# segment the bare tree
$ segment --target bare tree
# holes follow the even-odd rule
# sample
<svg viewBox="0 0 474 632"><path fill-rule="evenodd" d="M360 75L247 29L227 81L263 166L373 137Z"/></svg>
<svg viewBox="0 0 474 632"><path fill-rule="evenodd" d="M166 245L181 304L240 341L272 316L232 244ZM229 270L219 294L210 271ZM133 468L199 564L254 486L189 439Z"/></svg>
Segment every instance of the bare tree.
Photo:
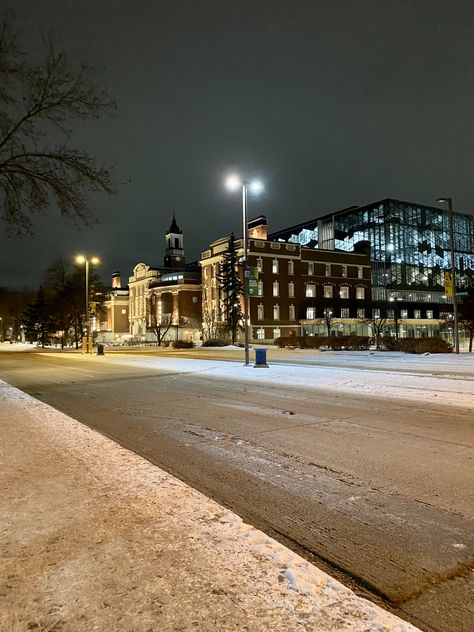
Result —
<svg viewBox="0 0 474 632"><path fill-rule="evenodd" d="M98 118L102 113L114 111L115 104L92 80L92 69L84 64L75 69L65 54L57 50L51 40L43 39L44 58L40 66L28 61L25 53L20 49L10 16L0 19L0 194L1 218L6 224L8 232L20 234L32 233L31 213L43 213L55 206L63 216L68 216L88 224L92 223L94 217L88 207L87 192L94 191L112 193L114 189L109 171L98 165L86 151L69 147L70 131L68 127L72 118L87 119ZM60 139L56 145L51 142L51 138Z"/></svg>
<svg viewBox="0 0 474 632"><path fill-rule="evenodd" d="M149 331L155 335L158 347L160 346L169 330L172 324L172 314L162 314L159 309L159 297L151 291L148 296L148 305L149 315L147 329Z"/></svg>
<svg viewBox="0 0 474 632"><path fill-rule="evenodd" d="M375 344L377 351L380 347L380 341L384 334L387 329L388 321L387 317L374 317L372 318L360 319L360 322L366 325L370 331Z"/></svg>

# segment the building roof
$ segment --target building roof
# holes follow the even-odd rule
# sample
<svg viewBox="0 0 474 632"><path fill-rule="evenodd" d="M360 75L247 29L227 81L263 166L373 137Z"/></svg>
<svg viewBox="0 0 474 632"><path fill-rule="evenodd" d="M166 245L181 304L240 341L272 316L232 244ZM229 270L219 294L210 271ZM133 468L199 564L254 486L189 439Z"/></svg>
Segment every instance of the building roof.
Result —
<svg viewBox="0 0 474 632"><path fill-rule="evenodd" d="M173 212L173 217L172 222L169 229L168 228L167 234L173 233L174 234L182 234L182 231L177 224L175 217L175 215Z"/></svg>

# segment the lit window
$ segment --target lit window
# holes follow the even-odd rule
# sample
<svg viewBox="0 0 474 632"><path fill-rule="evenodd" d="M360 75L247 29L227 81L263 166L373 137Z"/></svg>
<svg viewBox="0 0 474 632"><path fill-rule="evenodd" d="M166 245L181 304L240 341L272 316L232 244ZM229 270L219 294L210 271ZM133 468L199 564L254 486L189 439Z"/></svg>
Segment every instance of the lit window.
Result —
<svg viewBox="0 0 474 632"><path fill-rule="evenodd" d="M293 275L294 273L294 264L293 260L289 260L288 263L288 273L289 275Z"/></svg>
<svg viewBox="0 0 474 632"><path fill-rule="evenodd" d="M357 311L357 318L362 319L366 318L365 317L365 308L358 308Z"/></svg>
<svg viewBox="0 0 474 632"><path fill-rule="evenodd" d="M291 298L295 297L294 296L294 282L290 281L288 285L288 296Z"/></svg>
<svg viewBox="0 0 474 632"><path fill-rule="evenodd" d="M365 299L365 288L363 287L357 287L356 290L356 299L363 300L361 299Z"/></svg>
<svg viewBox="0 0 474 632"><path fill-rule="evenodd" d="M349 299L349 287L347 286L341 286L339 290L339 294L341 299Z"/></svg>
<svg viewBox="0 0 474 632"><path fill-rule="evenodd" d="M426 310L426 318L429 319L433 319L433 310Z"/></svg>
<svg viewBox="0 0 474 632"><path fill-rule="evenodd" d="M333 296L333 286L329 285L325 285L324 287L323 294L324 298L332 298Z"/></svg>
<svg viewBox="0 0 474 632"><path fill-rule="evenodd" d="M315 297L316 295L316 286L313 284L307 284L306 287L306 297Z"/></svg>
<svg viewBox="0 0 474 632"><path fill-rule="evenodd" d="M379 308L374 308L373 311L373 318L376 319L380 319L381 313Z"/></svg>
<svg viewBox="0 0 474 632"><path fill-rule="evenodd" d="M316 318L316 308L314 307L307 307L306 312L306 319L311 320Z"/></svg>
<svg viewBox="0 0 474 632"><path fill-rule="evenodd" d="M387 309L387 317L390 319L394 319L395 317L395 310L393 309Z"/></svg>
<svg viewBox="0 0 474 632"><path fill-rule="evenodd" d="M126 309L122 309L121 311L122 315L125 315L126 313Z"/></svg>
<svg viewBox="0 0 474 632"><path fill-rule="evenodd" d="M257 292L259 297L263 296L263 281L259 280L257 283Z"/></svg>
<svg viewBox="0 0 474 632"><path fill-rule="evenodd" d="M358 266L358 271L357 275L359 279L362 279L363 277L363 268L362 266Z"/></svg>
<svg viewBox="0 0 474 632"><path fill-rule="evenodd" d="M330 277L331 275L331 264L325 264L325 276Z"/></svg>
<svg viewBox="0 0 474 632"><path fill-rule="evenodd" d="M279 264L278 259L273 259L272 264L272 273L277 274L279 271Z"/></svg>
<svg viewBox="0 0 474 632"><path fill-rule="evenodd" d="M264 271L263 270L263 263L262 258L258 258L257 261L257 270L260 272Z"/></svg>
<svg viewBox="0 0 474 632"><path fill-rule="evenodd" d="M402 309L400 313L401 318L405 318L404 319L408 318L408 310L406 309Z"/></svg>
<svg viewBox="0 0 474 632"><path fill-rule="evenodd" d="M341 277L346 278L347 276L347 265L342 265L341 268Z"/></svg>
<svg viewBox="0 0 474 632"><path fill-rule="evenodd" d="M420 319L421 317L421 311L419 309L415 309L414 312L414 318L416 319Z"/></svg>
<svg viewBox="0 0 474 632"><path fill-rule="evenodd" d="M280 308L278 304L277 304L273 306L273 319L275 320L279 320L280 318Z"/></svg>
<svg viewBox="0 0 474 632"><path fill-rule="evenodd" d="M192 302L195 303L199 302L198 301L198 297L197 296L193 296L192 298Z"/></svg>
<svg viewBox="0 0 474 632"><path fill-rule="evenodd" d="M262 340L265 339L265 331L263 328L259 328L258 330L257 328L257 338L258 340Z"/></svg>
<svg viewBox="0 0 474 632"><path fill-rule="evenodd" d="M295 307L292 303L289 307L289 320L296 320L295 313Z"/></svg>
<svg viewBox="0 0 474 632"><path fill-rule="evenodd" d="M281 329L278 327L273 329L273 338L275 339L280 337L281 335Z"/></svg>
<svg viewBox="0 0 474 632"><path fill-rule="evenodd" d="M314 275L314 263L312 262L308 262L308 275Z"/></svg>
<svg viewBox="0 0 474 632"><path fill-rule="evenodd" d="M273 295L274 297L278 297L279 295L279 285L278 281L274 281L273 284Z"/></svg>
<svg viewBox="0 0 474 632"><path fill-rule="evenodd" d="M341 308L341 318L349 318L350 316L350 312L349 308Z"/></svg>
<svg viewBox="0 0 474 632"><path fill-rule="evenodd" d="M257 310L257 318L260 320L264 319L264 308L263 304L259 304Z"/></svg>

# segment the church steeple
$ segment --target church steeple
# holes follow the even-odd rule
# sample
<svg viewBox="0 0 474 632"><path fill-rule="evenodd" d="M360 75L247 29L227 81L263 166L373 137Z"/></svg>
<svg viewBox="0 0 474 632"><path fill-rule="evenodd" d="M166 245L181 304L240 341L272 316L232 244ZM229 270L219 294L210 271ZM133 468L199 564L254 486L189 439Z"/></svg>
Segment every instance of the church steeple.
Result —
<svg viewBox="0 0 474 632"><path fill-rule="evenodd" d="M177 224L174 212L172 222L165 236L166 244L164 263L165 267L174 268L183 268L185 265L185 261L183 243L183 235L182 231Z"/></svg>

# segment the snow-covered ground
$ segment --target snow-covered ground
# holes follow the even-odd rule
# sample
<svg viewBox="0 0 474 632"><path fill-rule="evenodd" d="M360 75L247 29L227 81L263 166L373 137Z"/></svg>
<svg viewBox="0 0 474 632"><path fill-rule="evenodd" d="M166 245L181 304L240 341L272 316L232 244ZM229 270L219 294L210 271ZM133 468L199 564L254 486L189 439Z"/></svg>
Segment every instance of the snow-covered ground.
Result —
<svg viewBox="0 0 474 632"><path fill-rule="evenodd" d="M51 407L0 381L0 422L2 441L0 445L0 542L2 550L0 629L11 632L61 630L68 632L131 630L135 632L268 630L286 632L301 630L324 632L410 632L415 628L356 595L337 581L224 508L148 462ZM282 367L263 372L226 364L159 358L116 358L96 358L97 362L125 362L160 370L164 367L179 371L205 371L233 379L273 379L302 383L311 373L293 370L290 378Z"/></svg>
<svg viewBox="0 0 474 632"><path fill-rule="evenodd" d="M312 391L337 389L338 392L371 395L379 397L391 397L449 405L466 408L474 407L474 355L464 354L457 356L452 354L417 356L399 353L344 352L319 354L317 360L320 364L312 366L295 364L294 355L287 355L288 364L272 364L269 353L269 368L244 367L240 362L195 359L187 357L157 356L150 354L109 353L102 357L74 355L78 362L93 359L98 363L120 364L160 371L183 373L195 373L224 380L269 384L287 389L298 388ZM303 359L308 360L312 356L306 353ZM279 360L285 357L279 354Z"/></svg>

